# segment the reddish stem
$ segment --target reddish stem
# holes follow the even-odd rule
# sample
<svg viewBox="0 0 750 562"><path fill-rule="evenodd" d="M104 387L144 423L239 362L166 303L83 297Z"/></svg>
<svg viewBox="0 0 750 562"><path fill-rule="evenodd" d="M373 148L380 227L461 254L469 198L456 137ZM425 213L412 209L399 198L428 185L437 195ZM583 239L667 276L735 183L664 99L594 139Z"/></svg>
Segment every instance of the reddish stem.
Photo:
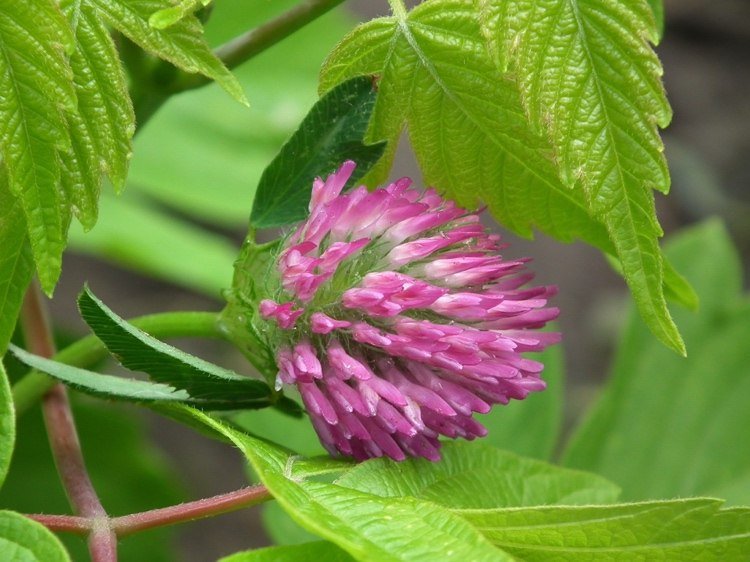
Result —
<svg viewBox="0 0 750 562"><path fill-rule="evenodd" d="M176 505L109 519L63 515L32 514L27 516L54 531L86 535L94 530L99 525L104 525L120 538L140 531L213 516L233 511L261 503L273 497L265 486L257 485L211 497Z"/></svg>
<svg viewBox="0 0 750 562"><path fill-rule="evenodd" d="M61 480L72 507L76 513L92 522L89 538L89 549L93 562L117 562L116 536L107 523L107 515L94 489L87 472L66 390L62 384L56 384L44 397L42 407L50 445ZM35 281L27 290L21 313L21 321L29 350L38 355L49 358L55 355L55 348L44 302L38 285Z"/></svg>
<svg viewBox="0 0 750 562"><path fill-rule="evenodd" d="M263 502L272 497L269 491L262 484L211 497L164 508L113 518L110 523L111 527L119 538L144 530L198 519L233 511Z"/></svg>
<svg viewBox="0 0 750 562"><path fill-rule="evenodd" d="M27 517L40 523L49 529L56 532L66 532L82 535L86 535L92 530L92 523L90 519L83 517L66 515L27 514Z"/></svg>

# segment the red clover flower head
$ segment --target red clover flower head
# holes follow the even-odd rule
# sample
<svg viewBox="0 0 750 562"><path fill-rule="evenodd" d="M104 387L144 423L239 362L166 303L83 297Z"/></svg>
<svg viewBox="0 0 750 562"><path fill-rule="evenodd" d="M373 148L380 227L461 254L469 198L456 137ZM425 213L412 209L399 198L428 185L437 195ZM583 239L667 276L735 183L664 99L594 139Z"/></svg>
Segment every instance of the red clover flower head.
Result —
<svg viewBox="0 0 750 562"><path fill-rule="evenodd" d="M487 430L471 416L546 387L539 375L544 365L523 356L523 352L538 351L559 340L559 334L537 330L558 316L558 309L545 306L555 287L526 287L533 275L525 270L526 259L506 261L499 254L499 236L486 232L476 213L462 209L430 189L423 192L412 187L407 177L370 192L363 186L341 194L356 165L349 160L325 180L315 179L310 204L310 216L286 239L277 264L281 284L273 299L260 302L260 316L275 325L280 341L276 352L277 386L296 385L320 439L329 452L363 459L385 455L399 461L410 455L439 460L440 436L470 439L485 435Z"/></svg>

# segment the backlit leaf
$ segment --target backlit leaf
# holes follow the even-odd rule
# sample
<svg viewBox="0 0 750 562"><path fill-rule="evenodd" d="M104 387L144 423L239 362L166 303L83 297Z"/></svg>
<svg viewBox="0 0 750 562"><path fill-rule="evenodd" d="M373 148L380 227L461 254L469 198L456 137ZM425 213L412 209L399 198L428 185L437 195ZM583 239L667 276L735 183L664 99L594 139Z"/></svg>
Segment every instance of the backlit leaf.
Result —
<svg viewBox="0 0 750 562"><path fill-rule="evenodd" d="M0 359L0 486L2 486L6 476L12 455L15 442L15 414L9 382L4 367L3 363Z"/></svg>
<svg viewBox="0 0 750 562"><path fill-rule="evenodd" d="M499 562L512 559L502 551L492 546L469 524L436 504L412 498L384 498L331 484L305 480L294 470L296 458L271 444L232 430L206 415L193 411L192 415L199 421L223 433L235 443L246 456L263 482L288 513L305 528L337 545L358 560L388 561L466 560Z"/></svg>
<svg viewBox="0 0 750 562"><path fill-rule="evenodd" d="M87 229L93 227L97 214L97 202L103 173L108 174L117 191L123 187L132 150L131 142L135 129L135 119L120 59L109 32L95 8L87 0L65 0L61 6L75 34L75 49L70 57L78 103L78 112L69 115L69 124L72 130L73 150L71 155L78 163L73 167L81 176L74 185L74 189L83 193L73 199L78 211L78 217Z"/></svg>
<svg viewBox="0 0 750 562"><path fill-rule="evenodd" d="M641 315L656 336L675 351L685 354L684 345L667 309L663 291L663 266L657 238L663 234L656 218L652 189L668 192L669 175L657 126L665 127L671 119L671 111L661 83L662 68L648 41L655 42L658 38L653 13L646 0L601 2L596 0L498 0L482 2L485 9L502 4L503 15L496 18L484 18L486 35L498 35L497 42L505 45L507 61L521 91L521 100L533 126L545 132L550 139L562 182L572 190L584 192L589 211L605 225Z"/></svg>
<svg viewBox="0 0 750 562"><path fill-rule="evenodd" d="M6 181L6 174L0 168L0 248L4 249L0 253L0 356L4 354L14 330L25 292L33 273L33 258L26 234L26 225L21 207L21 203L10 194Z"/></svg>
<svg viewBox="0 0 750 562"><path fill-rule="evenodd" d="M151 15L163 8L169 8L174 5L168 0L86 0L96 7L104 21L122 33L145 50L154 54L188 73L199 73L214 80L237 101L248 104L242 88L234 76L212 52L202 37L202 26L195 16L187 15L166 29L157 29L148 24Z"/></svg>
<svg viewBox="0 0 750 562"><path fill-rule="evenodd" d="M76 111L76 100L71 71L63 48L73 43L68 23L54 1L19 2L12 0L3 0L0 4L0 133L0 148L10 191L21 203L40 280L46 292L51 292L59 275L67 225L66 203L59 189L61 170L60 152L70 149L65 113Z"/></svg>
<svg viewBox="0 0 750 562"><path fill-rule="evenodd" d="M644 42L648 69L647 86L656 90L643 93L633 84L640 113L636 114L645 124L646 148L630 148L649 157L630 172L617 167L611 175L611 152L602 153L609 159L588 159L586 165L594 169L585 176L572 169L563 174L557 146L543 127L529 121L527 94L517 81L524 78L515 74L500 75L496 59L504 57L505 38L493 33L494 43L486 45L487 26L503 24L513 10L505 3L458 0L427 0L408 13L369 22L355 29L332 53L321 72L321 91L326 91L347 78L365 74L379 74L379 94L367 140L396 142L405 126L427 183L438 187L466 207L475 207L485 202L499 222L519 234L529 237L535 227L565 242L577 237L620 259L627 282L655 334L673 348L684 353L682 342L669 316L663 297L663 266L657 242L660 231L654 215L651 186L666 187L666 167L659 151L653 152L653 142L659 143L653 120L666 124L669 111L662 98L654 100L647 94L662 95L654 55ZM585 146L589 129L559 132L571 147ZM606 189L590 187L595 178L606 178ZM631 180L652 171L659 174L640 183ZM627 175L627 186L616 183L617 175ZM489 14L481 11L489 6L498 10ZM627 72L637 72L641 67L636 66Z"/></svg>

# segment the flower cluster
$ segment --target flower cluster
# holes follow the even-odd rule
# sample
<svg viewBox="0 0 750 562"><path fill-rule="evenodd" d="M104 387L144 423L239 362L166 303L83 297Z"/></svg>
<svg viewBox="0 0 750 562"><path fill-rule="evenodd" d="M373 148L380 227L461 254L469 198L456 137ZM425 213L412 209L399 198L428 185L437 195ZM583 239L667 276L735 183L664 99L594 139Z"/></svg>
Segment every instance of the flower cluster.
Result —
<svg viewBox="0 0 750 562"><path fill-rule="evenodd" d="M559 340L559 334L537 331L558 314L557 309L546 306L554 287L525 287L533 275L525 270L525 259L506 261L499 254L499 236L487 232L476 215L440 197L434 190L416 191L407 177L371 192L363 186L340 194L356 165L349 160L325 181L315 180L310 203L310 217L287 238L278 260L279 291L259 304L261 317L277 324L282 339L276 354L278 385L296 385L321 441L330 452L362 459L386 455L399 461L409 455L439 460L439 436L472 439L487 432L472 416L544 388L542 364L522 356L524 352L539 351Z"/></svg>

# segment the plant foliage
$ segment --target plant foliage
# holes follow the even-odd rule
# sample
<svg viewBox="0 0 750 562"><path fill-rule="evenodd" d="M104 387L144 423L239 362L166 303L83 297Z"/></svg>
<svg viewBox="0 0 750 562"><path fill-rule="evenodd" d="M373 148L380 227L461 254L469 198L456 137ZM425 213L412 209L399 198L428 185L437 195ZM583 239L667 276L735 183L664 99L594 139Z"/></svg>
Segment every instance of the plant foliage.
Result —
<svg viewBox="0 0 750 562"><path fill-rule="evenodd" d="M3 171L0 181L0 201L4 202L2 212L11 211L16 204L24 212L2 221L0 246L10 251L3 255L0 289L9 287L1 301L4 319L15 318L21 297L16 287L27 285L30 271L24 252L27 234L41 284L50 295L59 276L71 216L75 215L87 230L97 222L97 202L103 174L108 176L117 190L123 188L136 124L124 73L109 26L139 46L188 73L200 73L215 80L237 100L247 104L240 84L204 43L200 21L188 13L167 29L152 29L148 21L153 12L173 6L168 0L65 0L61 3L45 0L32 3L5 1L0 5L3 14L0 23L0 148ZM1 325L0 349L9 337L8 327Z"/></svg>
<svg viewBox="0 0 750 562"><path fill-rule="evenodd" d="M385 139L395 144L405 126L427 181L470 208L484 202L501 224L526 237L535 227L561 240L581 239L617 257L644 319L657 337L674 350L684 354L684 345L670 316L664 296L664 266L657 240L662 233L656 219L652 189L668 190L668 175L656 126L665 126L671 116L660 81L661 68L646 39L656 40L653 15L645 1L606 3L562 0L549 2L430 0L410 11L364 23L344 39L327 60L321 74L321 91L326 91L346 78L366 74L379 74L379 94L369 132L369 141ZM670 274L667 282L680 282Z"/></svg>

